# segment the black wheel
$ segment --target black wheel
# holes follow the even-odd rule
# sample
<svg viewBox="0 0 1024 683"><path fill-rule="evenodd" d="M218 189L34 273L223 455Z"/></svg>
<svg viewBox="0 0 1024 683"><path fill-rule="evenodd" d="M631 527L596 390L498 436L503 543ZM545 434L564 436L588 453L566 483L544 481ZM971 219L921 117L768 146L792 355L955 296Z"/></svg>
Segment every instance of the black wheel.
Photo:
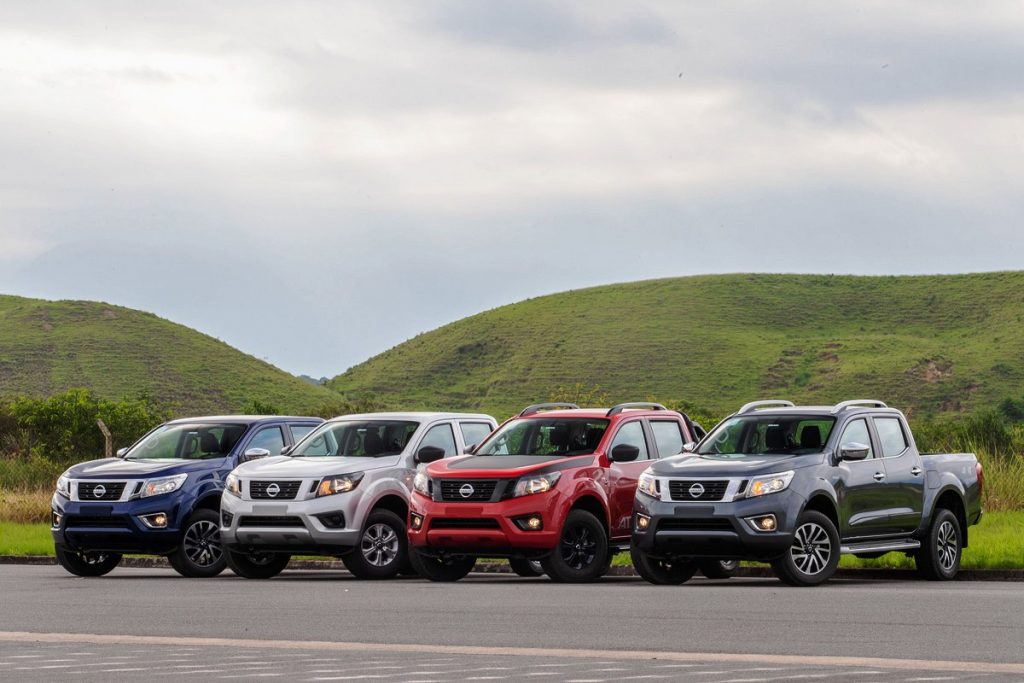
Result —
<svg viewBox="0 0 1024 683"><path fill-rule="evenodd" d="M411 548L409 555L415 570L423 577L436 582L454 582L466 576L472 569L476 561L476 557L466 556L460 556L439 558L423 555Z"/></svg>
<svg viewBox="0 0 1024 683"><path fill-rule="evenodd" d="M405 565L408 557L406 527L404 521L396 514L387 510L376 510L369 515L365 524L357 547L342 557L342 561L350 573L361 579L386 579L396 577Z"/></svg>
<svg viewBox="0 0 1024 683"><path fill-rule="evenodd" d="M97 577L105 575L114 569L121 562L122 554L92 551L78 552L72 551L56 546L55 551L58 564L71 574L83 577Z"/></svg>
<svg viewBox="0 0 1024 683"><path fill-rule="evenodd" d="M194 512L186 522L184 532L176 550L168 556L169 563L182 576L193 578L202 578L216 576L226 568L226 558L221 544L219 527L220 519L219 513L209 509L201 509Z"/></svg>
<svg viewBox="0 0 1024 683"><path fill-rule="evenodd" d="M539 560L531 560L520 558L510 558L509 563L513 572L519 576L524 577L538 577L544 574L543 568Z"/></svg>
<svg viewBox="0 0 1024 683"><path fill-rule="evenodd" d="M269 579L281 573L286 567L290 560L290 554L266 552L236 552L228 550L225 556L227 565L236 575L249 579Z"/></svg>
<svg viewBox="0 0 1024 683"><path fill-rule="evenodd" d="M699 561L698 565L701 572L706 578L713 579L727 579L734 576L739 566L739 561L735 560L708 559Z"/></svg>
<svg viewBox="0 0 1024 683"><path fill-rule="evenodd" d="M953 579L959 571L962 554L962 534L959 522L954 514L949 509L938 509L934 515L930 527L921 547L914 556L918 574L923 578L936 581Z"/></svg>
<svg viewBox="0 0 1024 683"><path fill-rule="evenodd" d="M834 574L840 560L840 543L837 530L831 520L823 514L813 510L804 512L798 520L792 544L785 554L771 563L774 572L779 579L791 586L813 586L825 582Z"/></svg>
<svg viewBox="0 0 1024 683"><path fill-rule="evenodd" d="M541 562L543 569L552 580L559 582L587 582L597 579L605 572L609 557L608 539L603 526L595 516L583 510L572 510L566 518L558 545Z"/></svg>
<svg viewBox="0 0 1024 683"><path fill-rule="evenodd" d="M633 565L638 574L648 582L658 585L679 585L689 580L697 571L697 563L693 561L671 561L653 558L633 546L630 551Z"/></svg>

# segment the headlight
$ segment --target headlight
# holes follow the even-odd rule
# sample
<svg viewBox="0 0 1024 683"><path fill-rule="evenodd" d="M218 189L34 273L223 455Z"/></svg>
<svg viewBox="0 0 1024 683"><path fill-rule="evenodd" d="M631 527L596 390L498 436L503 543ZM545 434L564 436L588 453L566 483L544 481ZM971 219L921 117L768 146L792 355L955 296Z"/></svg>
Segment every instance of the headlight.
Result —
<svg viewBox="0 0 1024 683"><path fill-rule="evenodd" d="M432 485L430 477L423 471L419 471L415 476L413 482L414 490L426 497L432 498Z"/></svg>
<svg viewBox="0 0 1024 683"><path fill-rule="evenodd" d="M650 474L644 473L639 477L637 490L642 493L654 498L660 498L660 482Z"/></svg>
<svg viewBox="0 0 1024 683"><path fill-rule="evenodd" d="M63 497L70 499L70 490L71 480L64 473L58 479L56 485L56 492Z"/></svg>
<svg viewBox="0 0 1024 683"><path fill-rule="evenodd" d="M238 497L241 497L241 482L237 475L230 473L225 480L225 490L230 493Z"/></svg>
<svg viewBox="0 0 1024 683"><path fill-rule="evenodd" d="M523 478L516 482L513 492L513 497L516 497L547 492L552 489L560 477L561 472L552 472L554 473L541 474Z"/></svg>
<svg viewBox="0 0 1024 683"><path fill-rule="evenodd" d="M787 471L779 473L756 478L751 481L747 491L747 497L755 497L777 492L781 491L788 487L794 476L794 471Z"/></svg>
<svg viewBox="0 0 1024 683"><path fill-rule="evenodd" d="M150 497L169 493L178 490L187 478L187 474L180 474L174 476L147 480L144 484L140 496L142 498Z"/></svg>
<svg viewBox="0 0 1024 683"><path fill-rule="evenodd" d="M324 478L320 483L317 490L317 497L325 496L352 491L363 477L363 472L358 472Z"/></svg>

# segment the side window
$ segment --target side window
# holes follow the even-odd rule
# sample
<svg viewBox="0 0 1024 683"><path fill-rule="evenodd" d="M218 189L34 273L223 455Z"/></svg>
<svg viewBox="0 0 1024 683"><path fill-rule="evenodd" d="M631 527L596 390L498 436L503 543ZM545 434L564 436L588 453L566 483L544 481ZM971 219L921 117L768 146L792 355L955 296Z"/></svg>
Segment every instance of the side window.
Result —
<svg viewBox="0 0 1024 683"><path fill-rule="evenodd" d="M626 444L636 446L640 450L637 460L646 460L650 458L646 443L641 422L639 421L625 423L619 430L612 441L611 449L620 444Z"/></svg>
<svg viewBox="0 0 1024 683"><path fill-rule="evenodd" d="M426 446L431 446L441 448L445 451L445 457L449 457L456 454L456 444L451 424L445 423L431 427L420 443L419 448Z"/></svg>
<svg viewBox="0 0 1024 683"><path fill-rule="evenodd" d="M867 458L870 459L875 457L871 444L870 434L865 419L856 419L849 423L844 431L840 440L840 447L850 442L854 442L868 446L869 450Z"/></svg>
<svg viewBox="0 0 1024 683"><path fill-rule="evenodd" d="M283 434L280 427L275 426L262 429L255 434L248 444L247 448L262 448L268 450L271 455L279 455L285 446L284 441Z"/></svg>
<svg viewBox="0 0 1024 683"><path fill-rule="evenodd" d="M650 424L654 437L658 452L659 457L666 457L679 454L682 450L684 440L680 426L677 421L661 420L651 420Z"/></svg>
<svg viewBox="0 0 1024 683"><path fill-rule="evenodd" d="M478 445L490 434L492 430L490 425L485 423L467 422L460 422L460 426L464 440L466 446Z"/></svg>
<svg viewBox="0 0 1024 683"><path fill-rule="evenodd" d="M297 444L299 441L316 428L316 425L296 425L294 424L289 426L293 438L293 442Z"/></svg>
<svg viewBox="0 0 1024 683"><path fill-rule="evenodd" d="M883 457L889 457L901 454L908 446L906 438L899 419L890 417L874 417L873 419L880 442Z"/></svg>

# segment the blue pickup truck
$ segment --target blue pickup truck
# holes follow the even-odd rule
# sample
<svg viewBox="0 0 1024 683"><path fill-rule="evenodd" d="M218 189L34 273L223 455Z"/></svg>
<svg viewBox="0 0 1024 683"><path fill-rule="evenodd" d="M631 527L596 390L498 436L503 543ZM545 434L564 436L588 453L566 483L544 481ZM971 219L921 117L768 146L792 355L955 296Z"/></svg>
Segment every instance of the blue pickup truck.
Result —
<svg viewBox="0 0 1024 683"><path fill-rule="evenodd" d="M80 576L102 576L117 567L124 553L166 556L174 569L185 577L208 577L217 575L227 566L219 535L219 509L224 480L230 471L242 462L279 453L293 446L323 421L314 417L248 416L223 416L179 419L158 426L129 448L119 450L116 457L76 464L59 477L52 501L51 529L58 563L70 573Z"/></svg>

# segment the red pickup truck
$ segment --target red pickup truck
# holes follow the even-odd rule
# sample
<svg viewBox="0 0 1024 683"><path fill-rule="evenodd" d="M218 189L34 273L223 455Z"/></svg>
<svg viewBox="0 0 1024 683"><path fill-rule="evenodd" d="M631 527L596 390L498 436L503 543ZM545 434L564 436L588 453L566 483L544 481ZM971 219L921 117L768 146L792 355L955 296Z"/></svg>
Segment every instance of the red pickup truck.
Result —
<svg viewBox="0 0 1024 683"><path fill-rule="evenodd" d="M504 423L467 456L434 461L415 476L408 528L412 565L422 576L435 581L456 581L468 574L478 556L507 558L519 575L540 575L537 563L554 581L581 582L597 579L607 571L613 554L629 549L633 501L639 475L650 466L652 460L679 454L685 444L695 442L696 427L687 416L653 403L624 403L609 409L581 409L574 404L540 404L531 406Z"/></svg>

